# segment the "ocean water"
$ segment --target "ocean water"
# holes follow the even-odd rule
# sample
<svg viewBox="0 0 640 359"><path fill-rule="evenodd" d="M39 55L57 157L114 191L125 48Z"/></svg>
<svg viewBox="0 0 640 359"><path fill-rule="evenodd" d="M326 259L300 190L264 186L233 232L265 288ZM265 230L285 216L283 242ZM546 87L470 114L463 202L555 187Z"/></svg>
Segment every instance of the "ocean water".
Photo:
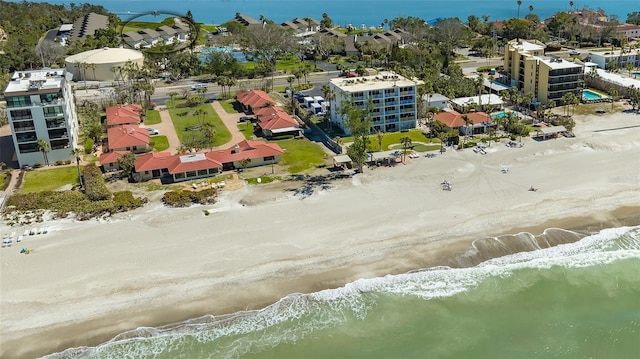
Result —
<svg viewBox="0 0 640 359"><path fill-rule="evenodd" d="M605 229L575 242L529 252L522 252L491 259L467 268L438 267L405 274L358 280L343 287L310 294L293 294L262 310L241 312L223 316L207 316L159 328L141 328L121 334L108 342L93 348L74 348L45 358L256 358L601 358L638 358L640 346L640 226Z"/></svg>
<svg viewBox="0 0 640 359"><path fill-rule="evenodd" d="M258 19L262 15L279 23L297 17L312 17L320 21L322 13L327 13L336 25L352 24L359 27L363 24L367 26L378 26L386 19L391 20L397 17L413 16L428 20L440 17L458 17L465 22L468 15L488 15L492 21L516 17L518 13L518 7L515 0L488 0L484 1L464 0L449 0L445 2L437 0L328 0L316 1L284 0L156 0L151 2L146 0L94 0L89 2L102 5L108 10L117 14L123 19L142 13L152 12L185 14L188 8L198 22L218 24L223 23L233 18L236 12ZM601 8L611 15L615 15L624 20L629 12L640 10L636 0L609 0L603 1L589 0L587 1L574 1L574 7L579 9L586 7L593 9ZM530 0L523 2L520 8L520 16L524 17L529 11L529 4L534 7L533 12L543 19L550 16L556 12L569 10L569 0ZM63 0L48 0L47 2L57 4L68 4L73 1ZM153 21L150 17L139 20Z"/></svg>

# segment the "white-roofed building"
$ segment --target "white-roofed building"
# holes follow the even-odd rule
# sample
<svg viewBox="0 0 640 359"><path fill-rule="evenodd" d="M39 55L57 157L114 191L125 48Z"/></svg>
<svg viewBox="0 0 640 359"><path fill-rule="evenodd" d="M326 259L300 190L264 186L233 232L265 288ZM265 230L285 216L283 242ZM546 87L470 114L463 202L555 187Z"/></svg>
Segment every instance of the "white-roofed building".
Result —
<svg viewBox="0 0 640 359"><path fill-rule="evenodd" d="M486 111L486 106L490 104L493 108L493 110L499 110L503 108L504 103L500 96L493 94L484 94L480 96L463 97L450 100L453 108L457 111L464 113L469 112L470 109L474 109L478 111Z"/></svg>
<svg viewBox="0 0 640 359"><path fill-rule="evenodd" d="M416 90L417 83L391 72L382 72L376 75L350 78L339 78L330 80L329 85L335 96L330 105L331 121L341 127L346 134L350 134L344 119L338 110L343 100L352 101L354 105L365 108L369 100L373 102L372 124L369 132L393 132L411 129L416 127L416 102L418 97Z"/></svg>
<svg viewBox="0 0 640 359"><path fill-rule="evenodd" d="M125 48L100 48L102 49L90 50L70 56L65 59L66 67L67 71L73 74L74 80L81 81L112 81L120 78L121 74L117 69L130 61L137 64L141 67L143 65L144 57L142 52L136 50Z"/></svg>
<svg viewBox="0 0 640 359"><path fill-rule="evenodd" d="M70 153L76 146L78 135L78 121L70 82L72 75L63 69L44 69L39 70L23 71L16 71L11 78L4 92L7 104L7 116L11 129L16 156L20 166L49 163L53 164L57 161L71 160ZM47 145L49 150L46 154L46 159L40 147L39 140L43 140Z"/></svg>
<svg viewBox="0 0 640 359"><path fill-rule="evenodd" d="M634 51L632 52L624 52L624 53L620 50L616 50L612 51L608 51L590 52L589 54L592 62L596 64L599 68L604 69L608 69L611 62L615 62L619 67L623 68L629 63L636 67L640 67L640 54Z"/></svg>

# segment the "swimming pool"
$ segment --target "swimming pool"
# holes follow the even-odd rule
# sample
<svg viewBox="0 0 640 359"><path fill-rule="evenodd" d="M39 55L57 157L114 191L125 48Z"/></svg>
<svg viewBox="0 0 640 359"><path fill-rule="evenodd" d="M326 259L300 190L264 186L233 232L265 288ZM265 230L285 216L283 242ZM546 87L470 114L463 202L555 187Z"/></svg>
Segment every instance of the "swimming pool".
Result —
<svg viewBox="0 0 640 359"><path fill-rule="evenodd" d="M632 73L632 74L635 78L640 79L640 72L636 73Z"/></svg>
<svg viewBox="0 0 640 359"><path fill-rule="evenodd" d="M201 62L205 62L208 57L208 53L219 52L224 52L228 53L232 56L239 62L248 62L249 60L242 51L239 51L232 47L212 47L210 48L202 48L197 56Z"/></svg>
<svg viewBox="0 0 640 359"><path fill-rule="evenodd" d="M491 115L491 118L494 119L501 119L506 117L506 112L502 111L504 112L498 112Z"/></svg>
<svg viewBox="0 0 640 359"><path fill-rule="evenodd" d="M582 95L583 99L588 100L599 100L605 97L597 93L587 89L586 89L582 91Z"/></svg>

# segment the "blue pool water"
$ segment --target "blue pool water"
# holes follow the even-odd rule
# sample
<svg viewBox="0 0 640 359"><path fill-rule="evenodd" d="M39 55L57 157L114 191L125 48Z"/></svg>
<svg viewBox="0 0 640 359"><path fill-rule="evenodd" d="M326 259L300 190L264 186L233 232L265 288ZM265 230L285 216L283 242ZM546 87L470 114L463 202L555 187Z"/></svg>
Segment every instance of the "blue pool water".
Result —
<svg viewBox="0 0 640 359"><path fill-rule="evenodd" d="M499 113L495 113L491 115L491 118L494 119L498 119L498 118L500 119L506 117L506 112L497 112Z"/></svg>
<svg viewBox="0 0 640 359"><path fill-rule="evenodd" d="M604 97L599 94L589 90L583 90L582 93L582 97L586 100L598 100L603 98Z"/></svg>
<svg viewBox="0 0 640 359"><path fill-rule="evenodd" d="M640 79L640 73L632 73L632 74L635 78Z"/></svg>

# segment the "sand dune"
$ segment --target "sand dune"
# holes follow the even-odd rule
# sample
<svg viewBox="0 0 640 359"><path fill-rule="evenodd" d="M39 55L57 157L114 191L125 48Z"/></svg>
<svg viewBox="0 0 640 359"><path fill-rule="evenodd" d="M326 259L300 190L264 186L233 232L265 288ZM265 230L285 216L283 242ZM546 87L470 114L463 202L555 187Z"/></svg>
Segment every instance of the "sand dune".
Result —
<svg viewBox="0 0 640 359"><path fill-rule="evenodd" d="M50 234L26 238L20 246L35 249L29 256L19 254L16 246L1 251L0 358L33 357L74 346L95 345L123 331L137 327L164 324L208 313L217 314L264 306L291 292L307 292L340 285L353 280L456 262L452 259L468 250L472 240L527 229L541 231L546 226L570 227L598 221L612 221L625 213L617 208L640 205L640 128L621 128L640 124L640 115L620 114L579 118L574 137L538 142L525 138L523 148L510 148L502 144L493 144L484 156L469 150L447 152L434 158L416 158L391 168L371 169L350 179L334 181L325 186L312 186L304 193L293 191L299 183L287 182L224 193L216 205L183 209L166 209L156 203L107 221L75 222L71 219L50 222ZM452 191L443 191L440 184L446 178L453 186ZM210 209L214 214L204 217L202 209ZM527 191L532 185L539 191Z"/></svg>

